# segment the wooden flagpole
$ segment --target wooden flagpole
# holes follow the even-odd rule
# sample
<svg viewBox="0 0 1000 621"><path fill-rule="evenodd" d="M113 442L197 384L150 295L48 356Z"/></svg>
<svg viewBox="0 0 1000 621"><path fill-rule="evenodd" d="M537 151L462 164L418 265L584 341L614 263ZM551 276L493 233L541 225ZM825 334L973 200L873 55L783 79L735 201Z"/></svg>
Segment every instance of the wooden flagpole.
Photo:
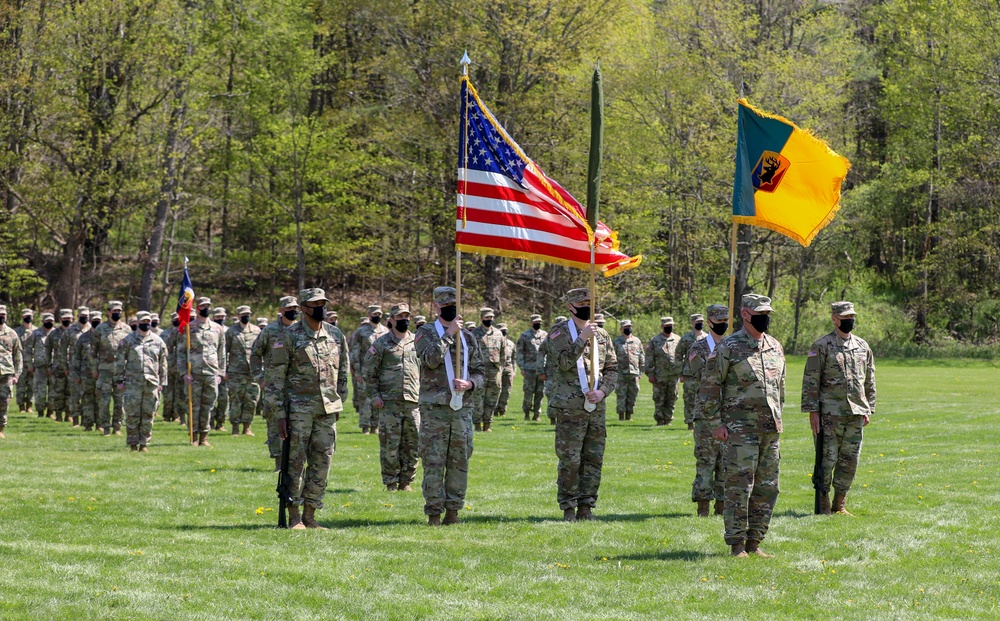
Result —
<svg viewBox="0 0 1000 621"><path fill-rule="evenodd" d="M735 277L737 254L737 242L738 224L734 219L732 223L731 234L731 252L730 271L729 294L729 309L730 333L735 332Z"/></svg>
<svg viewBox="0 0 1000 621"><path fill-rule="evenodd" d="M468 85L466 84L465 89L463 133L462 173L463 187L467 181L468 137ZM461 277L462 253L456 242L456 264L455 268L456 284L456 321L462 322L460 312L462 296ZM464 340L462 328L460 324L455 353L455 366L456 376L460 377L462 373L461 352ZM468 67L471 62L466 50L460 62L462 66L462 76L468 78ZM461 199L462 228L465 229L465 187L457 194Z"/></svg>
<svg viewBox="0 0 1000 621"><path fill-rule="evenodd" d="M188 422L190 443L194 444L193 418L193 378L191 374L191 363L190 358L191 340L190 335L191 317L189 309L188 323L185 327L187 351L186 353L187 371L187 375L192 381L187 383L188 391L189 418ZM185 273L187 273L188 262L188 258L185 256ZM194 301L192 298L192 310L193 310Z"/></svg>

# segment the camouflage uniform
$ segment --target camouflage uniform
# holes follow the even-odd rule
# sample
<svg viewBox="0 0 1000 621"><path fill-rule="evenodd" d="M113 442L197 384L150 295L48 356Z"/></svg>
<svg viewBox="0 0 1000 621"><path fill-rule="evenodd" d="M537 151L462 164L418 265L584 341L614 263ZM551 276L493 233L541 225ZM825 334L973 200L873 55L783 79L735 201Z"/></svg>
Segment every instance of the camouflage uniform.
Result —
<svg viewBox="0 0 1000 621"><path fill-rule="evenodd" d="M697 383L691 383L683 371L690 348L697 342L708 337L707 333L703 331L699 337L693 329L682 336L675 352L675 358L681 367L680 381L683 385L684 422L689 426L693 425L694 417L693 418L694 407L697 400ZM705 322L702 314L694 314L690 316L691 322Z"/></svg>
<svg viewBox="0 0 1000 621"><path fill-rule="evenodd" d="M355 369L352 362L351 369L351 385L353 389L351 394L352 402L352 406L359 417L364 403L367 398L363 384L363 380L360 374L360 369ZM348 336L349 349L351 348L357 334L357 329ZM368 317L366 316L360 319L359 327L368 323Z"/></svg>
<svg viewBox="0 0 1000 621"><path fill-rule="evenodd" d="M492 325L488 327L481 325L474 328L472 332L479 342L480 349L485 365L485 382L484 389L478 392L473 417L473 421L477 428L481 425L482 431L488 431L497 410L502 384L502 376L506 345L506 339L497 327ZM483 307L480 311L481 320L493 321L494 316L493 309Z"/></svg>
<svg viewBox="0 0 1000 621"><path fill-rule="evenodd" d="M47 355L47 340L52 329L43 327L45 322L54 323L54 316L50 313L43 313L43 326L36 329L30 338L29 348L31 353L30 363L34 374L33 393L35 409L39 417L43 417L51 410L49 400L49 371Z"/></svg>
<svg viewBox="0 0 1000 621"><path fill-rule="evenodd" d="M164 422L169 422L178 419L178 415L176 401L184 398L179 396L179 389L183 387L184 382L177 374L177 370L174 364L168 364L168 383L162 390L163 405L162 409ZM175 359L179 333L178 328L172 325L158 334L167 348L168 361ZM172 322L177 319L175 312L172 317Z"/></svg>
<svg viewBox="0 0 1000 621"><path fill-rule="evenodd" d="M521 370L523 378L523 393L522 410L527 421L530 416L535 420L539 420L542 399L544 394L544 382L538 377L544 375L544 369L541 364L544 360L544 355L540 350L544 343L548 333L542 329L536 330L532 327L522 333L516 344L516 364ZM532 324L541 322L541 315L532 315L530 319Z"/></svg>
<svg viewBox="0 0 1000 621"><path fill-rule="evenodd" d="M354 333L349 346L351 367L354 372L356 381L355 392L358 401L356 406L359 418L359 427L365 430L377 429L372 412L371 404L363 384L364 373L362 367L365 352L369 349L374 341L388 331L386 327L380 323L374 323L370 321L360 326ZM369 317L381 316L382 312L380 306L370 305L369 310Z"/></svg>
<svg viewBox="0 0 1000 621"><path fill-rule="evenodd" d="M163 340L163 334L164 330L160 328L160 316L155 313L151 313L151 327L150 332L158 336ZM168 352L168 358L169 356L169 350ZM169 369L168 371L168 377L169 375Z"/></svg>
<svg viewBox="0 0 1000 621"><path fill-rule="evenodd" d="M591 341L580 338L572 339L570 320L554 325L547 338L547 356L552 360L555 367L550 403L556 418L555 451L558 458L557 499L560 507L564 511L579 507L592 508L596 506L601 479L606 440L606 399L602 399L590 413L584 408L586 399L580 384L577 361L582 358L589 382L591 363ZM618 365L611 337L605 330L599 328L596 335L599 378L598 389L608 395L616 388L618 377ZM567 303L578 304L589 300L589 291L585 289L573 289L566 294Z"/></svg>
<svg viewBox="0 0 1000 621"><path fill-rule="evenodd" d="M343 408L341 396L347 389L347 368L349 363L346 339L337 327L322 321L315 332L309 327L306 316L277 334L271 347L268 366L265 372L265 398L269 401L268 406L278 420L287 419L290 449L288 473L292 482L291 496L294 505L322 508L332 456L336 447L336 421ZM308 289L300 291L299 304L326 299L323 289Z"/></svg>
<svg viewBox="0 0 1000 621"><path fill-rule="evenodd" d="M7 424L8 410L11 397L11 386L21 374L23 366L21 340L15 330L5 324L0 324L0 437L2 437L4 428ZM0 313L6 318L7 311L6 306L0 305Z"/></svg>
<svg viewBox="0 0 1000 621"><path fill-rule="evenodd" d="M544 394L547 400L547 415L552 425L556 425L555 413L552 409L551 399L552 387L556 370L553 359L548 354L547 343L548 345L548 337L539 348L540 366L546 378L544 381ZM554 324L558 324L567 320L565 316L558 316ZM548 332L551 333L551 326Z"/></svg>
<svg viewBox="0 0 1000 621"><path fill-rule="evenodd" d="M676 356L676 350L680 341L680 337L672 333L668 335L661 331L648 342L646 350L646 375L654 381L653 386L654 418L658 425L668 425L672 422L674 409L676 403L678 383L681 367ZM669 317L661 317L661 327L674 324L673 319Z"/></svg>
<svg viewBox="0 0 1000 621"><path fill-rule="evenodd" d="M766 535L779 491L779 452L782 427L782 411L785 395L785 359L780 342L764 333L759 344L744 329L723 340L708 357L699 397L704 414L712 429L725 425L730 433L724 447L724 469L726 480L725 519L725 541L729 546L741 545L745 542L762 542ZM770 311L770 298L748 293L742 297L742 306L753 311Z"/></svg>
<svg viewBox="0 0 1000 621"><path fill-rule="evenodd" d="M407 331L402 338L397 338L392 329L375 341L365 353L362 367L364 384L370 403L380 398L384 404L381 409L376 408L379 415L380 457L382 481L390 489L407 487L413 482L418 459L419 443L420 412L418 403L420 394L420 371L413 334ZM407 304L397 304L390 309L389 317L410 312Z"/></svg>
<svg viewBox="0 0 1000 621"><path fill-rule="evenodd" d="M245 324L239 321L226 332L226 347L229 358L227 367L230 402L230 422L234 427L233 432L237 432L236 426L240 424L244 425L243 434L252 435L250 429L260 395L260 388L253 378L251 372L250 357L253 344L261 330L249 322ZM251 307L241 306L236 310L240 317L249 315Z"/></svg>
<svg viewBox="0 0 1000 621"><path fill-rule="evenodd" d="M855 335L848 333L848 339L842 339L836 330L814 342L809 351L803 378L801 408L804 413L819 412L824 444L823 472L825 489L833 488L838 495L845 495L850 490L857 468L862 444L865 419L874 413L876 398L875 369L873 354L867 342ZM853 304L849 302L833 303L833 314L847 317L854 316Z"/></svg>
<svg viewBox="0 0 1000 621"><path fill-rule="evenodd" d="M49 334L45 345L46 352L45 357L49 373L48 388L49 392L48 401L50 410L56 412L56 420L62 420L63 414L67 412L68 396L68 368L63 337L72 327L73 309L60 309L60 322ZM66 320L70 325L61 325Z"/></svg>
<svg viewBox="0 0 1000 621"><path fill-rule="evenodd" d="M618 383L616 393L616 408L619 420L631 420L637 396L640 390L640 376L645 366L645 355L642 341L635 336L622 334L615 338L613 343L618 365ZM625 320L620 323L622 328L631 328L632 324L631 320Z"/></svg>
<svg viewBox="0 0 1000 621"><path fill-rule="evenodd" d="M179 347L175 356L177 372L183 376L188 374L188 363L190 359L191 392L193 432L201 434L200 443L204 443L208 433L212 428L212 412L218 398L218 386L222 377L225 373L227 360L224 329L212 321L191 321L187 328L190 332L190 350L186 347ZM199 298L197 306L203 306L209 298Z"/></svg>
<svg viewBox="0 0 1000 621"><path fill-rule="evenodd" d="M262 415L266 422L267 436L266 442L271 458L281 458L281 442L277 422L278 418L275 411L270 407L270 403L283 403L283 395L275 395L270 398L263 391L266 370L270 367L270 353L277 338L288 326L283 322L287 321L282 315L277 320L267 325L258 335L251 349L250 365L253 378L262 389L260 401L262 404ZM286 296L281 298L280 303L281 308L298 308L299 304L295 296Z"/></svg>
<svg viewBox="0 0 1000 621"><path fill-rule="evenodd" d="M158 408L161 388L168 380L168 363L167 348L161 338L149 331L144 335L139 330L126 336L119 345L115 365L116 385L124 385L123 402L126 415L126 442L131 447L145 447L150 442L153 420ZM138 324L150 323L150 316L148 312L142 311L137 314Z"/></svg>
<svg viewBox="0 0 1000 621"><path fill-rule="evenodd" d="M105 430L105 436L112 430L119 432L123 423L124 411L121 393L116 390L114 379L114 367L118 346L132 331L124 321L120 320L116 323L106 322L98 326L91 342L91 373L96 375L96 390L98 395L97 414L98 425ZM122 302L113 301L109 303L109 312L122 312ZM109 407L114 408L109 415Z"/></svg>
<svg viewBox="0 0 1000 621"><path fill-rule="evenodd" d="M505 351L500 394L497 409L497 416L500 417L506 416L507 407L510 398L513 380L516 369L514 359L515 343L507 337L507 328L506 324L499 324L499 328L505 340Z"/></svg>
<svg viewBox="0 0 1000 621"><path fill-rule="evenodd" d="M13 327L21 342L22 357L24 362L22 370L16 386L16 400L19 411L27 411L33 403L33 374L30 363L31 355L27 348L28 341L35 328L30 322L25 325L23 318L33 318L32 309L24 309L22 313L22 324Z"/></svg>
<svg viewBox="0 0 1000 621"><path fill-rule="evenodd" d="M218 395L214 406L212 409L212 425L214 429L222 429L225 425L226 418L230 411L229 383L224 374L218 385ZM223 307L216 307L212 312L213 321L221 330L224 339L226 339L227 329L225 325L226 311ZM228 340L227 343L227 356L228 354Z"/></svg>
<svg viewBox="0 0 1000 621"><path fill-rule="evenodd" d="M65 360L65 365L68 387L68 399L67 408L68 414L72 419L74 427L79 426L82 415L81 410L82 386L81 378L78 374L79 370L73 368L73 360L76 344L83 334L91 330L89 309L85 307L77 308L78 321L69 327L60 342L58 355L61 360Z"/></svg>
<svg viewBox="0 0 1000 621"><path fill-rule="evenodd" d="M425 502L424 513L429 516L438 516L445 510L456 511L463 510L467 488L469 460L473 452L473 436L472 417L476 392L483 390L485 366L477 339L467 330L461 330L463 357L468 356L468 379L473 385L470 395L467 391L463 396L462 407L456 411L451 408L451 385L448 379L445 357L450 357L456 378L460 377L462 368L454 368L457 338L444 332L438 337L437 326L444 326L436 320L419 327L415 334L414 341L420 364L420 398L421 424L419 432L420 453L424 473L422 487ZM437 287L433 293L435 303L443 307L456 303L456 291L450 287Z"/></svg>
<svg viewBox="0 0 1000 621"><path fill-rule="evenodd" d="M92 357L93 349L93 343L97 327L92 324L90 329L80 335L73 347L70 364L71 374L76 380L80 397L79 408L80 423L84 426L85 431L91 431L96 425L97 398L96 387L97 380L92 376L92 369L95 363ZM92 322L101 318L101 312L93 312L90 316Z"/></svg>

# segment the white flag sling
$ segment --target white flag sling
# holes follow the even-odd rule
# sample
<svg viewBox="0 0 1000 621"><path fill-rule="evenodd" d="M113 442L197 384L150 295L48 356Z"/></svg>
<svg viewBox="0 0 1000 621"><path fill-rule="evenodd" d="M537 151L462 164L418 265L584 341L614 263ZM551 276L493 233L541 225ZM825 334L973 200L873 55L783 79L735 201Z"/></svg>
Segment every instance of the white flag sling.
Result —
<svg viewBox="0 0 1000 621"><path fill-rule="evenodd" d="M587 374L582 356L577 358L576 363L580 387L585 397L592 390L596 390L600 380L600 372L597 366L596 348L592 346L592 364L595 371L594 376L594 384L592 388L588 388ZM574 343L578 336L574 321L571 319L567 322L569 329L571 338ZM596 409L596 404L585 399L584 409L590 413Z"/></svg>
<svg viewBox="0 0 1000 621"><path fill-rule="evenodd" d="M455 374L454 366L451 359L451 355L444 356L449 386L452 396L450 403L450 407L456 411L461 409L463 405L463 392L456 390L454 386ZM468 369L469 351L468 344L462 335L461 330L456 336L463 339L462 356L463 367L461 380L468 380ZM443 337L445 332L444 328L438 319L434 323L439 339Z"/></svg>

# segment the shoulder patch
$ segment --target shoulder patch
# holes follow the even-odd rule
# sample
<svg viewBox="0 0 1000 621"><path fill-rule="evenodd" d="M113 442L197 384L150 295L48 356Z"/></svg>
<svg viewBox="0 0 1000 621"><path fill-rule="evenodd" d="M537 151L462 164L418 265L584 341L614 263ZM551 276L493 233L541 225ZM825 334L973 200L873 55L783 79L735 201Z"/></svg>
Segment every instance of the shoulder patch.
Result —
<svg viewBox="0 0 1000 621"><path fill-rule="evenodd" d="M556 330L549 334L549 339L554 339L558 337L562 333L558 330Z"/></svg>
<svg viewBox="0 0 1000 621"><path fill-rule="evenodd" d="M279 340L274 343L273 348L274 349L278 349L283 348L283 341Z"/></svg>
<svg viewBox="0 0 1000 621"><path fill-rule="evenodd" d="M689 353L688 358L689 361L693 360L693 358L697 356L698 350L694 349Z"/></svg>
<svg viewBox="0 0 1000 621"><path fill-rule="evenodd" d="M808 354L807 353L807 357L814 357L818 355L818 354L819 353L814 350L810 350Z"/></svg>
<svg viewBox="0 0 1000 621"><path fill-rule="evenodd" d="M374 345L369 348L368 352L373 355L376 353L376 349L375 349Z"/></svg>
<svg viewBox="0 0 1000 621"><path fill-rule="evenodd" d="M414 340L414 342L418 342L422 337L423 336L423 332L419 332L415 335Z"/></svg>

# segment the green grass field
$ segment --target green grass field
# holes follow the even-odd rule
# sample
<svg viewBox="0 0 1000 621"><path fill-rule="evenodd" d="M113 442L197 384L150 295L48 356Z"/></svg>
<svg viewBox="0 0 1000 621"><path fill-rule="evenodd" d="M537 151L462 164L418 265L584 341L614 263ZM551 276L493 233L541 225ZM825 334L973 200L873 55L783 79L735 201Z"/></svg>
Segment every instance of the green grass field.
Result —
<svg viewBox="0 0 1000 621"><path fill-rule="evenodd" d="M555 499L555 463L551 426L521 421L517 389L511 414L495 423L496 433L477 435L463 525L433 529L426 526L420 493L386 493L380 482L377 437L360 435L353 412L344 412L322 522L329 532L275 530L275 477L264 447L262 420L255 438L213 434L214 449L189 447L182 427L157 422L149 454L129 454L122 437L105 438L44 419L12 413L6 441L0 441L0 619L283 619L997 619L1000 590L1000 503L996 431L998 367L985 362L881 362L878 369L879 409L867 432L858 477L847 506L857 517L812 516L812 447L806 418L797 411L802 359L791 360L782 449L781 493L766 547L776 558L732 560L722 539L721 518L697 519L690 498L693 461L690 435L679 421L666 428L653 427L649 387L644 383L636 422L611 421L597 522L564 524Z"/></svg>

